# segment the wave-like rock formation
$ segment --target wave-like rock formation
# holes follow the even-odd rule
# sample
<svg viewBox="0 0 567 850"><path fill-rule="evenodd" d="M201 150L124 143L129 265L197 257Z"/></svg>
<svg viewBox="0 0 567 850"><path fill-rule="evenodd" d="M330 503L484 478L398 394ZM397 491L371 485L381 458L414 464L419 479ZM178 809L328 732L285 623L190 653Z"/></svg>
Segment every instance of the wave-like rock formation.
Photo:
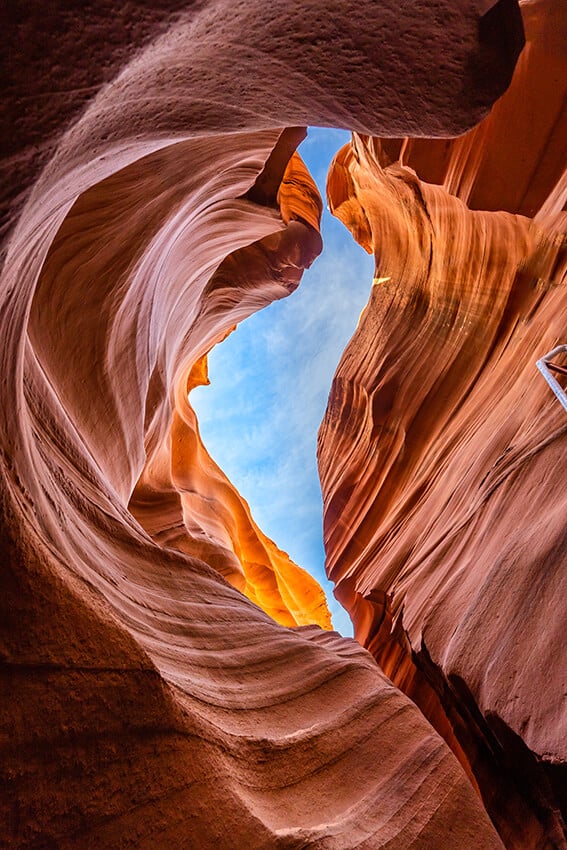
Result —
<svg viewBox="0 0 567 850"><path fill-rule="evenodd" d="M536 360L567 339L566 234L567 9L553 0L523 5L527 41L510 88L481 126L455 140L379 139L359 135L337 154L328 176L330 207L365 248L376 256L376 272L370 300L337 370L319 440L319 457L324 499L327 571L355 624L355 633L398 687L411 696L451 746L475 782L508 848L566 847L560 810L567 785L567 724L564 679L565 610L567 567L566 414L535 366Z"/></svg>
<svg viewBox="0 0 567 850"><path fill-rule="evenodd" d="M389 682L366 649L314 624L291 628L274 622L328 624L320 592L255 526L246 506L200 444L187 392L204 377L207 352L251 312L290 292L321 248L317 226L321 202L295 150L306 124L335 125L378 136L456 134L476 124L508 85L523 39L515 0L408 2L287 2L269 10L265 2L82 2L30 0L2 13L6 49L2 181L1 364L0 845L12 848L295 848L421 850L444 847L497 850L501 841L463 767L413 702Z"/></svg>

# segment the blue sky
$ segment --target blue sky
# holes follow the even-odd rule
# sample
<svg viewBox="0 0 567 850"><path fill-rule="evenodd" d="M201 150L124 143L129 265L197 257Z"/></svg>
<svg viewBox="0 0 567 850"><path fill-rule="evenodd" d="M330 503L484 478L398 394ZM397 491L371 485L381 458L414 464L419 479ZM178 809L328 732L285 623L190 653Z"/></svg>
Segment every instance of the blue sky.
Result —
<svg viewBox="0 0 567 850"><path fill-rule="evenodd" d="M370 293L374 267L373 260L356 244L344 226L325 209L322 224L324 252L304 274L298 291L246 319L209 357L210 386L193 389L190 400L198 415L202 439L209 452L248 503L260 528L325 587L336 630L352 636L351 620L332 595L332 586L325 576L322 537L322 506L316 459L317 432L324 413L333 374ZM326 173L333 154L350 139L346 131L312 128L299 150L325 198Z"/></svg>

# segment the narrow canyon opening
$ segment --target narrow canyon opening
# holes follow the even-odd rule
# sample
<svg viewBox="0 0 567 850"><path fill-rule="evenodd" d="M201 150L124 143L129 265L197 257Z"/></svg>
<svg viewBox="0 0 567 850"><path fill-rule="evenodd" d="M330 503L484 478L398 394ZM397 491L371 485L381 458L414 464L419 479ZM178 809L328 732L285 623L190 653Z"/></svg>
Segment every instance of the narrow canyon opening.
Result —
<svg viewBox="0 0 567 850"><path fill-rule="evenodd" d="M190 402L197 415L201 437L209 452L249 505L258 526L318 581L325 591L335 630L349 637L354 633L350 617L334 596L324 568L325 557L322 538L322 503L316 456L317 432L323 419L334 372L369 297L375 262L354 240L343 224L329 212L325 200L321 226L323 252L304 273L298 289L287 297L276 301L246 319L220 344L208 356L208 386L199 385L191 391ZM350 140L350 132L325 128L311 128L298 149L324 200L328 167L336 151Z"/></svg>

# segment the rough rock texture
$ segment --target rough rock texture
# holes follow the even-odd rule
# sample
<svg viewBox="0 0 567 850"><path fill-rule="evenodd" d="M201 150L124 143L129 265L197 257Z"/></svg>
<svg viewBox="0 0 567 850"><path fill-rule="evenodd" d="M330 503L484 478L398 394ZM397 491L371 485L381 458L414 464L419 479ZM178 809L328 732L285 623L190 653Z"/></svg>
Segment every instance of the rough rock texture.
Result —
<svg viewBox="0 0 567 850"><path fill-rule="evenodd" d="M202 449L186 393L204 374L204 356L238 321L294 288L321 246L317 226L320 204L300 159L291 157L305 123L334 124L377 135L454 133L471 127L507 86L522 41L513 0L452 2L327 3L285 2L276 15L264 2L138 3L28 2L4 7L3 32L8 56L2 188L5 219L0 288L1 382L0 804L1 845L25 848L345 848L502 848L501 841L457 759L412 702L394 687L360 645L314 626L283 628L238 590L242 588L283 620L325 619L317 589L299 587L297 572L256 529L246 507Z"/></svg>
<svg viewBox="0 0 567 850"><path fill-rule="evenodd" d="M565 802L567 742L564 639L567 566L566 413L535 367L535 360L567 339L565 126L567 10L563 4L543 1L524 5L527 43L509 90L481 126L459 140L392 140L358 136L337 155L329 173L328 192L331 208L377 261L371 297L336 373L320 437L319 457L324 499L327 570L339 598L352 614L358 639L370 649L391 679L415 700L472 774L506 845L515 848L565 847L564 826L558 808Z"/></svg>

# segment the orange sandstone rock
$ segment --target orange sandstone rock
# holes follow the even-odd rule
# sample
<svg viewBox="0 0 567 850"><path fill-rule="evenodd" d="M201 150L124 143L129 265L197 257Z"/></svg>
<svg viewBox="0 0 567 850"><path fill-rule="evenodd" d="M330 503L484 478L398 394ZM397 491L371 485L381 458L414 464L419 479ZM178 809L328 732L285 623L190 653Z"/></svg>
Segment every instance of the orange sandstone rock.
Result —
<svg viewBox="0 0 567 850"><path fill-rule="evenodd" d="M535 361L565 338L565 162L556 155L565 141L560 116L567 77L551 90L548 73L565 61L565 40L556 35L548 47L547 34L566 23L556 3L526 4L528 44L511 87L483 125L458 141L392 141L358 136L337 155L328 178L330 207L377 260L371 297L336 373L320 435L319 458L324 498L327 571L355 622L356 634L396 684L416 701L475 778L488 809L508 848L565 847L560 809L567 754L567 722L563 690L567 539L564 462L567 434L565 412L535 367ZM541 125L534 104L543 104Z"/></svg>
<svg viewBox="0 0 567 850"><path fill-rule="evenodd" d="M420 850L453 846L470 850L496 850L503 845L457 759L411 701L392 685L361 646L314 625L286 629L239 591L240 586L281 620L326 622L319 595L254 526L246 506L202 448L186 394L212 346L249 313L290 292L321 247L316 227L320 205L300 160L291 155L306 123L341 126L376 135L457 133L474 125L508 84L522 41L517 5L512 0L451 2L327 4L290 0L275 15L264 3L184 2L78 4L30 0L3 23L10 60L3 139L3 235L1 279L0 536L2 555L0 606L0 821L6 846L25 848L295 848Z"/></svg>

